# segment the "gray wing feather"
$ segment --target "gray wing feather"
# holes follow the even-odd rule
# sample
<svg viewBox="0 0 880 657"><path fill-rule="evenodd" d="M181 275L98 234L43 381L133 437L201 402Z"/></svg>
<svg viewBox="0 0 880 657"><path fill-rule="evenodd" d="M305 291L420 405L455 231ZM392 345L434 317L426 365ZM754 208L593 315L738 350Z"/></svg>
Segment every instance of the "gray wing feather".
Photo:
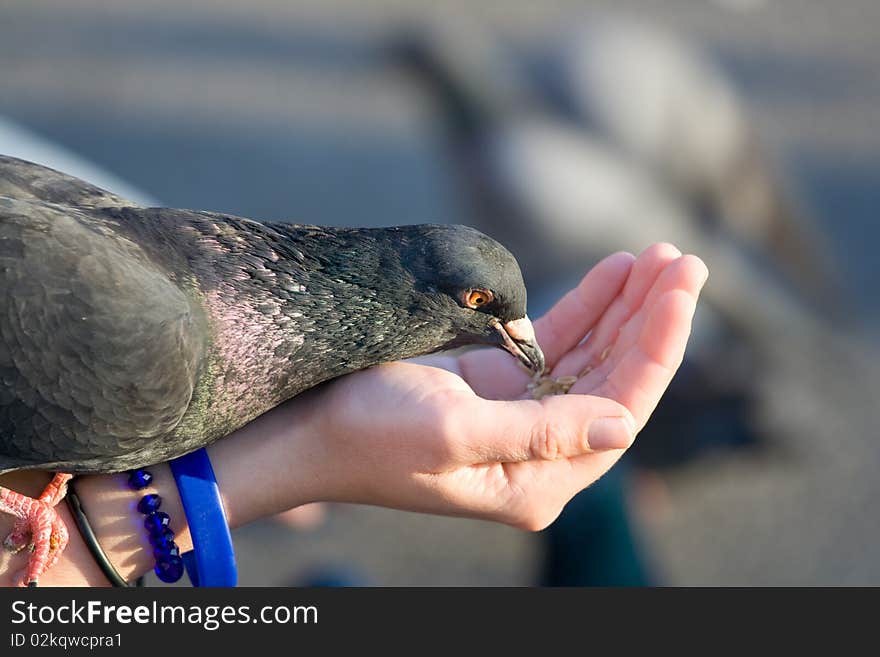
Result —
<svg viewBox="0 0 880 657"><path fill-rule="evenodd" d="M115 231L112 223L92 212L37 201L0 197L0 466L0 470L68 463L74 472L78 463L89 463L94 471L96 463L139 450L172 431L185 412L190 401L204 350L203 337L191 299L133 243Z"/></svg>

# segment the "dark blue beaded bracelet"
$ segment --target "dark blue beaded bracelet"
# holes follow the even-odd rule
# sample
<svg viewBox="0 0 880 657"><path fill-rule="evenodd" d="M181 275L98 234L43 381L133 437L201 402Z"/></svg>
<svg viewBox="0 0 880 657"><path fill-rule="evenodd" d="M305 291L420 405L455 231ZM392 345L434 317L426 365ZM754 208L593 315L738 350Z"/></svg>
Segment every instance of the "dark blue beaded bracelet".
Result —
<svg viewBox="0 0 880 657"><path fill-rule="evenodd" d="M146 515L156 511L161 507L161 497L156 494L147 494L137 503L137 510Z"/></svg>
<svg viewBox="0 0 880 657"><path fill-rule="evenodd" d="M158 560L163 557L176 556L180 556L180 550L178 546L172 542L171 546L161 547L154 547L153 552L154 558Z"/></svg>
<svg viewBox="0 0 880 657"><path fill-rule="evenodd" d="M137 504L137 510L145 515L144 526L148 533L149 542L153 547L153 552L156 563L154 571L160 580L167 583L174 583L182 577L185 570L183 561L178 547L174 541L174 533L170 528L170 517L167 513L159 511L162 501L158 494L150 493L142 497ZM149 486L153 479L152 475L144 469L129 472L128 485L134 490L141 490Z"/></svg>
<svg viewBox="0 0 880 657"><path fill-rule="evenodd" d="M164 549L174 545L174 534L172 530L166 528L157 533L150 533L148 537L150 544L154 547Z"/></svg>
<svg viewBox="0 0 880 657"><path fill-rule="evenodd" d="M129 472L128 483L133 490L140 490L149 486L153 479L153 476L148 472L144 470L137 470Z"/></svg>
<svg viewBox="0 0 880 657"><path fill-rule="evenodd" d="M164 582L169 583L173 583L179 580L182 576L184 572L184 564L183 559L179 556L168 556L166 555L158 559L154 570L158 578Z"/></svg>
<svg viewBox="0 0 880 657"><path fill-rule="evenodd" d="M170 522L170 516L166 513L159 511L148 514L144 521L144 526L151 535L162 533L164 529L169 528Z"/></svg>

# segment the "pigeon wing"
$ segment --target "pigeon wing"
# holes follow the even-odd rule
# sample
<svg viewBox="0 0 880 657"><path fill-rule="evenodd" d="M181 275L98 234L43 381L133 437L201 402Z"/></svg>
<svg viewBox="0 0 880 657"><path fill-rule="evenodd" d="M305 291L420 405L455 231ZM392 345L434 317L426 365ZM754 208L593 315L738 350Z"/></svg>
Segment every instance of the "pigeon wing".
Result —
<svg viewBox="0 0 880 657"><path fill-rule="evenodd" d="M29 466L78 472L125 469L126 459L155 447L156 441L169 440L189 405L203 356L205 335L198 305L133 243L118 233L102 213L31 200L0 197L0 437L0 472Z"/></svg>

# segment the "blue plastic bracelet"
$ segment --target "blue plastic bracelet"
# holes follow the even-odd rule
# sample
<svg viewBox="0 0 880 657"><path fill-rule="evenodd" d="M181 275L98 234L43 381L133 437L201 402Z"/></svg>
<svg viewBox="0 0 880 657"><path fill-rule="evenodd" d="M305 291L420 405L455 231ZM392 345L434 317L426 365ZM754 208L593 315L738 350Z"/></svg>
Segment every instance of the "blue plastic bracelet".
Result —
<svg viewBox="0 0 880 657"><path fill-rule="evenodd" d="M201 449L171 461L170 466L176 482L193 541L194 550L182 555L188 574L194 587L232 587L237 585L237 571L231 535L213 469L205 449Z"/></svg>

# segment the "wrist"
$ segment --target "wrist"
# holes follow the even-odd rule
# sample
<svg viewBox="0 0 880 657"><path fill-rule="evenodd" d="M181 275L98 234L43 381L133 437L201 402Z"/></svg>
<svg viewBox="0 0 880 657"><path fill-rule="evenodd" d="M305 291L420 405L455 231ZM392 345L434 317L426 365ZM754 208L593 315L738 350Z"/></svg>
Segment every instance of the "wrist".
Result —
<svg viewBox="0 0 880 657"><path fill-rule="evenodd" d="M143 516L134 508L141 497L127 487L125 474L76 477L75 484L83 507L99 543L111 562L123 578L131 582L154 566L152 550L143 527ZM108 586L109 582L101 570L83 538L66 503L62 501L56 508L69 533L70 540L58 563L46 573L40 584L47 586ZM174 482L166 465L150 468L155 478L147 492L159 492L163 497L163 507L171 516L174 530L178 532L181 548L189 549L191 542ZM51 478L51 473L32 471L20 471L3 476L3 484L32 497L37 495ZM28 553L24 550L14 555L0 551L0 585L11 586L18 574L26 565ZM5 536L12 527L12 517L3 513L0 517L0 536Z"/></svg>
<svg viewBox="0 0 880 657"><path fill-rule="evenodd" d="M229 436L211 445L207 450L213 466L230 527L234 528L307 503L325 500L325 455L321 447L321 404L310 402L311 395L307 394L284 404L261 416Z"/></svg>
<svg viewBox="0 0 880 657"><path fill-rule="evenodd" d="M139 501L148 494L155 493L161 497L161 511L170 516L170 528L174 533L174 542L183 553L191 548L192 542L183 508L168 464L157 464L147 468L152 476L152 481L147 487L137 490L130 489L127 473L108 475L78 477L74 483L86 516L99 544L120 576L130 583L152 569L157 562L144 525L145 516L137 507ZM71 535L78 534L76 524L68 524Z"/></svg>
<svg viewBox="0 0 880 657"><path fill-rule="evenodd" d="M311 423L292 409L278 408L207 448L217 481L229 525L233 528L309 501L307 489L302 485L308 471L302 455L305 438L311 435ZM167 463L146 467L154 477L149 487L135 492L128 488L125 474L82 478L77 487L98 540L120 574L129 581L152 569L154 562L153 549L143 528L143 516L135 509L138 499L153 491L162 497L162 510L169 514L175 542L183 553L191 549L193 544L185 513L171 469Z"/></svg>
<svg viewBox="0 0 880 657"><path fill-rule="evenodd" d="M208 448L230 526L235 527L309 502L328 499L326 458L320 438L322 403L298 399L277 408ZM162 498L162 510L170 516L176 542L182 553L192 548L192 541L183 508L170 467L166 463L147 467L153 478L149 488L133 492L127 484L127 474L81 476L76 478L76 487L87 517L100 545L119 574L130 583L153 568L155 560L137 503L146 493L158 493ZM98 566L81 536L66 504L56 507L70 533L70 542L56 567L49 570L43 583L50 586L65 585L107 586L109 582ZM3 476L3 484L30 495L37 495L51 477L50 473L22 471ZM8 581L26 563L26 554L0 556L0 582ZM12 518L3 514L0 518L0 533L4 536L11 530Z"/></svg>

